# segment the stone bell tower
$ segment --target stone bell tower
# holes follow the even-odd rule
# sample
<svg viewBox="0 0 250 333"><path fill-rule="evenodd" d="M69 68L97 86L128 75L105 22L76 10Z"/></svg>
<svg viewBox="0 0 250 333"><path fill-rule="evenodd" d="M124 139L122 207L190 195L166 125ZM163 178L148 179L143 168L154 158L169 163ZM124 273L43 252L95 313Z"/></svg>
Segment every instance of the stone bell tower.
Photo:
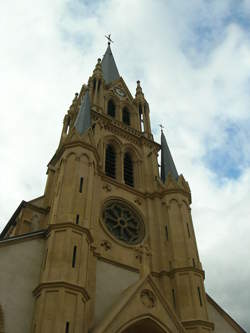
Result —
<svg viewBox="0 0 250 333"><path fill-rule="evenodd" d="M135 97L132 96L117 69L109 43L103 59L99 59L87 85L83 85L79 95L77 93L64 120L60 144L48 167L48 178L45 194L46 205L51 208L47 219L48 229L40 282L34 292L36 300L33 324L33 329L35 333L46 332L145 332L147 327L152 327L150 332L166 332L169 328L174 332L184 332L186 328L191 332L207 332L212 330L213 326L208 319L206 299L203 281L205 276L199 259L190 211L191 196L188 184L182 175L178 175L163 132L160 145L154 142L150 126L149 107L138 80ZM159 177L157 155L160 148L162 157L161 162L161 178ZM128 306L121 307L127 295ZM120 309L119 315L115 312Z"/></svg>
<svg viewBox="0 0 250 333"><path fill-rule="evenodd" d="M183 176L178 174L163 132L161 136L161 145L154 141L150 125L149 106L145 98L139 80L134 98L119 73L113 57L109 43L103 59L98 60L92 75L74 99L64 119L59 147L48 165L48 177L44 196L39 200L40 212L37 230L43 230L45 242L39 280L33 292L34 306L31 332L37 333L78 333L187 332L201 333L213 331L214 324L208 319L207 299L204 287L204 275L197 248L190 210L191 196L189 186ZM27 226L21 218L36 206L35 200L31 205L23 207L24 213L14 225L3 233L5 238L27 232ZM159 176L157 156L161 149L161 172Z"/></svg>

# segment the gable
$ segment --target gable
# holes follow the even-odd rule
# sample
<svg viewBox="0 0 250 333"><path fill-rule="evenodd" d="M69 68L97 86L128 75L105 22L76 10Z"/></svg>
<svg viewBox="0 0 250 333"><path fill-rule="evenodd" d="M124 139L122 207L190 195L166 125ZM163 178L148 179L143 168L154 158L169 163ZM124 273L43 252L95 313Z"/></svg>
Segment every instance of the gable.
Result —
<svg viewBox="0 0 250 333"><path fill-rule="evenodd" d="M101 321L106 313L110 310L113 304L118 300L120 295L130 286L139 280L139 274L131 271L97 259L96 276L96 283L95 316L95 325Z"/></svg>
<svg viewBox="0 0 250 333"><path fill-rule="evenodd" d="M145 321L147 321L151 327L155 327L154 331L157 333L168 332L185 332L185 330L172 309L153 281L150 275L146 276L148 277L142 278L119 295L119 298L113 305L105 316L94 329L92 333L130 333L133 327L136 327L143 332L143 327L145 327Z"/></svg>

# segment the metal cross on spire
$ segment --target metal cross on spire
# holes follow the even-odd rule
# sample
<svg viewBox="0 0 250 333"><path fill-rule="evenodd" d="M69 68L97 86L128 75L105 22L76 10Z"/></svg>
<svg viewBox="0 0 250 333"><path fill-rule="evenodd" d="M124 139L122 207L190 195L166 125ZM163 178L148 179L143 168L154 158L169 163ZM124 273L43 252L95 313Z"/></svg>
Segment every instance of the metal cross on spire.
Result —
<svg viewBox="0 0 250 333"><path fill-rule="evenodd" d="M108 45L110 45L111 41L113 44L113 41L111 39L111 35L110 33L107 37L105 34L105 36L108 40Z"/></svg>
<svg viewBox="0 0 250 333"><path fill-rule="evenodd" d="M161 128L161 132L163 132L163 128L165 127L161 124L159 124L160 128Z"/></svg>

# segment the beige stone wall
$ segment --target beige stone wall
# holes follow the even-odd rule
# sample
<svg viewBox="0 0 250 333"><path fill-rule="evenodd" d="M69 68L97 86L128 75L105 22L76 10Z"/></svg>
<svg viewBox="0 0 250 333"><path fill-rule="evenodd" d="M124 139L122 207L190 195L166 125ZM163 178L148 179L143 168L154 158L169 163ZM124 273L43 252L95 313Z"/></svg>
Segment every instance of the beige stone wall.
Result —
<svg viewBox="0 0 250 333"><path fill-rule="evenodd" d="M130 286L134 284L139 278L139 274L111 264L99 260L97 261L96 276L96 288L95 311L95 325L99 322L114 303L116 301L121 297L122 292Z"/></svg>
<svg viewBox="0 0 250 333"><path fill-rule="evenodd" d="M33 314L34 300L32 292L37 285L39 280L40 271L43 253L44 243L44 239L30 239L26 238L26 241L16 241L18 240L0 242L0 302L4 315L5 333L25 333L30 332Z"/></svg>

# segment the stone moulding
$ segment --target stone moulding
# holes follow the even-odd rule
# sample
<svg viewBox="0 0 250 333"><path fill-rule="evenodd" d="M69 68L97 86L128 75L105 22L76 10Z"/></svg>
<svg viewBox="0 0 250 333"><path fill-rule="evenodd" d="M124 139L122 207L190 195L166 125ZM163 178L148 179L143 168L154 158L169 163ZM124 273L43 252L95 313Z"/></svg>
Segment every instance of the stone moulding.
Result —
<svg viewBox="0 0 250 333"><path fill-rule="evenodd" d="M59 281L55 281L53 282L41 283L33 290L33 294L35 297L39 295L43 289L52 289L56 290L58 288L63 288L66 290L70 290L79 293L83 296L84 301L87 302L90 298L90 297L86 289L83 287L73 284L67 282Z"/></svg>

